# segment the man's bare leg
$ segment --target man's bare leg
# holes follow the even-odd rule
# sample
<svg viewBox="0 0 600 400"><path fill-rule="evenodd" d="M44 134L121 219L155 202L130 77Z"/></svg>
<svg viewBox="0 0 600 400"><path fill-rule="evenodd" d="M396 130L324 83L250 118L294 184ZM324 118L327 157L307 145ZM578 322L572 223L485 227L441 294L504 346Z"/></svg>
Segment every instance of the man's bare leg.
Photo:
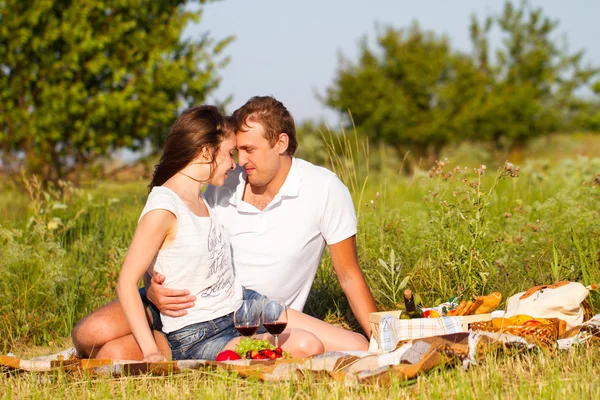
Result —
<svg viewBox="0 0 600 400"><path fill-rule="evenodd" d="M293 309L288 309L288 328L295 329L302 329L312 333L322 342L326 352L327 351L361 350L365 351L368 350L369 344L368 340L362 335L333 325Z"/></svg>

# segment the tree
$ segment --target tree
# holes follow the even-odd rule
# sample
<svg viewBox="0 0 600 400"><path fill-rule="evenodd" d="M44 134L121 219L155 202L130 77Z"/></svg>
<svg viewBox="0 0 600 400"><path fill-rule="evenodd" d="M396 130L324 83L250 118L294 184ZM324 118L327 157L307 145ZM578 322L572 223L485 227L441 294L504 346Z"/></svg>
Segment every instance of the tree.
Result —
<svg viewBox="0 0 600 400"><path fill-rule="evenodd" d="M422 31L416 23L407 30L396 30L388 26L377 39L378 51L370 50L365 39L361 44L359 60L356 64L342 58L334 83L327 90L325 103L345 115L350 111L356 127L376 142L382 142L392 145L400 151L412 151L419 158L436 158L443 146L461 134L464 122L470 119L469 112L465 107L470 101L479 74L473 61L467 56L451 50L447 37L439 37L431 32Z"/></svg>
<svg viewBox="0 0 600 400"><path fill-rule="evenodd" d="M485 76L485 89L481 94L476 127L479 138L491 140L499 145L503 140L514 149L520 149L529 139L556 131L580 128L581 112L587 108L586 102L575 94L578 90L589 85L594 76L600 71L596 68L582 66L583 50L570 54L566 45L559 46L553 36L559 23L544 16L542 8L533 8L524 0L518 8L507 1L501 14L487 17L481 24L473 16L470 29L475 55L480 70ZM502 39L502 45L496 49L494 65L489 60L489 45L491 30L498 29Z"/></svg>
<svg viewBox="0 0 600 400"><path fill-rule="evenodd" d="M587 88L600 70L582 65L583 51L570 53L565 45L560 47L553 36L558 23L545 16L540 8L532 8L526 1L516 8L508 1L499 15L490 15L480 22L473 16L470 28L473 51L467 55L451 49L448 39L422 30L415 24L407 30L387 28L377 38L377 50L370 49L365 39L361 44L359 58L356 64L342 58L334 82L326 91L325 104L340 111L343 117L350 110L356 127L376 142L387 143L404 152L409 150L419 158L435 159L444 145L468 139L489 141L499 146L520 149L531 138L560 130L580 129L594 123L593 117L583 117L590 109L590 103L577 95L582 88ZM490 57L490 35L500 33L502 44L495 49L495 57Z"/></svg>
<svg viewBox="0 0 600 400"><path fill-rule="evenodd" d="M587 127L592 130L596 131L600 131L600 103L596 100L591 106L591 111L587 111L589 115L586 116ZM596 95L600 96L600 81L597 81L592 88Z"/></svg>
<svg viewBox="0 0 600 400"><path fill-rule="evenodd" d="M5 0L0 3L0 150L6 159L24 155L26 167L33 172L42 173L45 179L59 180L70 170L78 168L99 156L105 155L118 148L138 149L149 142L159 146L176 114L189 104L201 102L220 83L216 73L228 60L219 55L232 38L216 41L204 34L199 40L182 39L182 32L188 23L200 21L201 11L189 9L185 0L112 0L108 1L38 0L31 1Z"/></svg>

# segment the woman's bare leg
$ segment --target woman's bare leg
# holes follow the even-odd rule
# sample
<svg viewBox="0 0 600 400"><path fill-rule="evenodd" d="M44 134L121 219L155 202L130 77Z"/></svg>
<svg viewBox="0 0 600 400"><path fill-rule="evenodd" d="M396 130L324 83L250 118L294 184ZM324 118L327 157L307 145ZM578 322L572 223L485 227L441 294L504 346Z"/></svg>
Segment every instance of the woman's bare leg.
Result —
<svg viewBox="0 0 600 400"><path fill-rule="evenodd" d="M79 353L83 356L94 358L103 346L109 342L131 334L131 331L123 313L119 300L115 300L110 303L98 309L85 317L77 323L72 332L72 340L75 347Z"/></svg>
<svg viewBox="0 0 600 400"><path fill-rule="evenodd" d="M96 351L95 358L102 359L137 360L142 360L144 356L133 335L130 334L111 341L110 341L102 346L99 351ZM153 331L154 337L157 343L160 352L164 355L167 360L171 360L171 352L169 344L165 336L161 332Z"/></svg>
<svg viewBox="0 0 600 400"><path fill-rule="evenodd" d="M141 354L139 347L131 335L131 330L126 320L120 304L118 300L114 300L83 318L82 320L77 323L72 332L72 341L79 354L85 357L96 358L103 347L110 343L110 349L106 349L103 356L110 354L115 354L123 356L121 359L128 359L132 360L144 358L137 355ZM132 338L120 341L117 341L128 336ZM164 341L163 345L167 343L163 336L159 335ZM119 345L124 346L122 349L116 349ZM166 357L170 352L170 348L167 354L161 350ZM104 357L107 358L118 358L116 357ZM148 319L150 325L150 317Z"/></svg>

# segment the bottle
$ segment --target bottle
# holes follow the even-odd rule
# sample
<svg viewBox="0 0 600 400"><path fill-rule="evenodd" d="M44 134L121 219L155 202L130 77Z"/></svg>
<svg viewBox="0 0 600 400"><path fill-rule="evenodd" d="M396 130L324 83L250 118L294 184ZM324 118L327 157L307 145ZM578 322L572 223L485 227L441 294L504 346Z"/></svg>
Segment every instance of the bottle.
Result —
<svg viewBox="0 0 600 400"><path fill-rule="evenodd" d="M405 310L400 314L400 319L405 319L424 318L423 311L419 308L415 306L414 299L412 293L410 289L406 289L404 292L404 296Z"/></svg>

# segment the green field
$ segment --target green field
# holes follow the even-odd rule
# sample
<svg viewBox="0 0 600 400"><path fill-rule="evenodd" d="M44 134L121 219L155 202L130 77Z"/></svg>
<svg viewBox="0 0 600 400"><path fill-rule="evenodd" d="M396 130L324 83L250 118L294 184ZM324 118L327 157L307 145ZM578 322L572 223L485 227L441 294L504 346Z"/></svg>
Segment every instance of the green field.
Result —
<svg viewBox="0 0 600 400"><path fill-rule="evenodd" d="M403 285L411 286L424 305L434 305L460 293L466 298L499 290L506 297L535 285L568 279L586 284L600 281L600 139L599 135L582 134L547 138L531 144L521 152L509 155L472 144L446 150L448 161L412 168L407 176L401 157L392 156L386 149L363 147L360 143L327 141L333 147L325 159L351 189L359 217L359 260L381 310L394 309L401 300ZM26 188L3 178L0 188L0 353L12 352L22 357L47 354L70 345L67 337L78 319L114 298L119 269L145 199L147 182L134 179L126 183L107 180L84 182L78 189L70 184L43 189L33 177L24 177ZM103 379L55 374L46 375L8 374L0 375L0 390L7 398L73 396L83 393L91 397L125 396L170 398L185 397L343 398L352 396L374 398L422 397L427 398L480 398L492 394L493 398L563 398L567 393L576 398L591 398L600 391L597 348L585 348L552 358L547 355L528 355L518 359L492 358L469 371L439 369L409 384L397 381L389 387L369 386L354 388L334 383L305 381L295 383L263 384L225 373L205 372L165 378L149 377ZM319 317L358 329L333 272L329 258L324 258L305 311ZM600 295L593 293L590 299L595 309L600 311Z"/></svg>

